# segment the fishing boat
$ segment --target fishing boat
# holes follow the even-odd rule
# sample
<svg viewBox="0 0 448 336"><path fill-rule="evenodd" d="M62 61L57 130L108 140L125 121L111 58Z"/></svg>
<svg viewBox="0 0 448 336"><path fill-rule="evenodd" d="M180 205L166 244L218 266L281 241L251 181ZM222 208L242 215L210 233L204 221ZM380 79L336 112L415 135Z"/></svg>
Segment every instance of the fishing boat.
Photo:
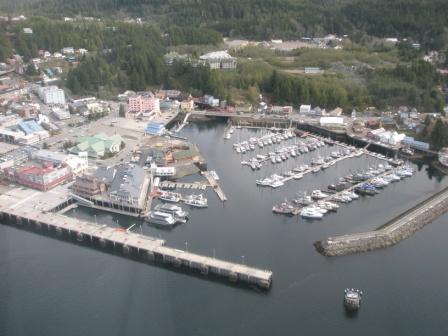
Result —
<svg viewBox="0 0 448 336"><path fill-rule="evenodd" d="M292 205L285 200L286 201L278 205L274 205L272 211L277 214L289 215L293 215L295 210L297 210Z"/></svg>
<svg viewBox="0 0 448 336"><path fill-rule="evenodd" d="M363 292L359 290L351 288L352 289L345 289L344 294L344 304L345 308L349 311L356 311L360 308Z"/></svg>

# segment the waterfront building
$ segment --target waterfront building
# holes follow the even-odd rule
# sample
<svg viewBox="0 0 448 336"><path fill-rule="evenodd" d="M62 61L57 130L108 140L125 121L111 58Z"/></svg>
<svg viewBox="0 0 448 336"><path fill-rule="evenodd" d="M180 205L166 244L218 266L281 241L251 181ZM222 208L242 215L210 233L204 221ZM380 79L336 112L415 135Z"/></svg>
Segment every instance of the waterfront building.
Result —
<svg viewBox="0 0 448 336"><path fill-rule="evenodd" d="M273 105L275 106L270 106L270 108L268 108L268 113L275 114L282 114L287 115L292 114L293 111L293 107L291 106L277 106Z"/></svg>
<svg viewBox="0 0 448 336"><path fill-rule="evenodd" d="M139 166L122 164L116 167L116 173L108 191L109 195L111 201L127 205L131 205L138 208L143 208L145 200L147 195L149 183L149 178L144 169Z"/></svg>
<svg viewBox="0 0 448 336"><path fill-rule="evenodd" d="M71 168L65 164L57 166L50 162L46 162L42 164L34 162L22 167L13 167L5 169L5 176L11 181L19 184L25 186L43 191L49 190L61 184L69 181L72 177Z"/></svg>
<svg viewBox="0 0 448 336"><path fill-rule="evenodd" d="M429 150L430 148L430 144L422 141L415 140L414 137L405 136L403 140L403 143L414 149L421 150Z"/></svg>
<svg viewBox="0 0 448 336"><path fill-rule="evenodd" d="M40 99L46 104L63 105L66 103L64 91L56 86L49 86L45 87L40 87L37 92L39 96Z"/></svg>
<svg viewBox="0 0 448 336"><path fill-rule="evenodd" d="M106 183L100 180L96 177L92 175L84 175L80 176L77 176L75 182L72 187L73 192L78 195L84 197L90 197L101 194L107 190Z"/></svg>

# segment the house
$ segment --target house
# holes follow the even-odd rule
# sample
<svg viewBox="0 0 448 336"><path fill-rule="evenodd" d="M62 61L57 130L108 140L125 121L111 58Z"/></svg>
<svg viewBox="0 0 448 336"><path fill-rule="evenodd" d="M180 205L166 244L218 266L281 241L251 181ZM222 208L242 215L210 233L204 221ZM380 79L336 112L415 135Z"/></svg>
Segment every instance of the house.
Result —
<svg viewBox="0 0 448 336"><path fill-rule="evenodd" d="M26 34L33 34L33 30L30 28L23 28L23 33Z"/></svg>

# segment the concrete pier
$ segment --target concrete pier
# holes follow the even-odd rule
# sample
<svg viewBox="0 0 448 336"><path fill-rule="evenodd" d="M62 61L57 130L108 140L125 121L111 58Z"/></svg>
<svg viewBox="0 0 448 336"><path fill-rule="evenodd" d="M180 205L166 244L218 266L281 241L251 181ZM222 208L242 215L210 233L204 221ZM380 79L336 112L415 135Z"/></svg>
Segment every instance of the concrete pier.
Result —
<svg viewBox="0 0 448 336"><path fill-rule="evenodd" d="M409 237L414 233L433 221L435 219L448 211L448 188L437 193L426 200L397 217L376 230L368 232L332 237L319 241L314 244L318 252L325 256L338 256L370 251L385 248L396 244Z"/></svg>
<svg viewBox="0 0 448 336"><path fill-rule="evenodd" d="M17 189L0 196L0 222L5 223L13 223L18 226L48 233L63 238L67 238L79 243L95 245L104 248L112 248L120 250L124 255L138 256L157 263L161 263L196 271L203 275L213 274L233 282L237 281L267 289L272 285L272 272L240 264L217 259L165 246L165 240L131 232L122 228L114 228L69 217L53 212L43 211L33 206L21 202L21 191ZM33 193L28 197L30 201L38 196Z"/></svg>

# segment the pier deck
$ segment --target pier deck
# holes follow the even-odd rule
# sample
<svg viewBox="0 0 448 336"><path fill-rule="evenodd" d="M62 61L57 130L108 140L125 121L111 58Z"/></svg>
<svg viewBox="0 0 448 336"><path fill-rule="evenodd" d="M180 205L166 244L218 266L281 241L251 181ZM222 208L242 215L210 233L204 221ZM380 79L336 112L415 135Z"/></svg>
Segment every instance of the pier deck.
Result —
<svg viewBox="0 0 448 336"><path fill-rule="evenodd" d="M42 193L18 188L0 196L0 219L6 220L10 223L15 223L19 226L26 226L38 230L43 230L61 236L75 238L79 242L98 244L102 247L111 247L121 249L124 254L143 256L149 260L186 268L199 271L202 275L211 274L223 277L235 282L240 281L264 288L270 288L272 280L272 272L240 264L209 257L165 246L164 240L128 231L121 228L115 228L69 217L53 212L46 212L34 206L39 203L37 195ZM23 203L23 198L27 193L28 195Z"/></svg>

